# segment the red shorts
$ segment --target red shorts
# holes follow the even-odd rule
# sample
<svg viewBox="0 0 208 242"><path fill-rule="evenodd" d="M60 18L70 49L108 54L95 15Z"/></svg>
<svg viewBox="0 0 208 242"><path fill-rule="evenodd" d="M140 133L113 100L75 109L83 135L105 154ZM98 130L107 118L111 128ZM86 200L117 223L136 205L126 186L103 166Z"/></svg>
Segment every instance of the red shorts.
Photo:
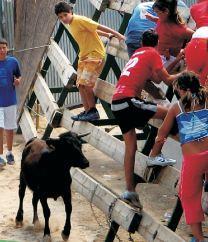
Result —
<svg viewBox="0 0 208 242"><path fill-rule="evenodd" d="M197 38L193 38L188 44L185 50L185 55L187 67L187 69L194 72L200 76L200 82L202 86L205 86L208 78L208 39Z"/></svg>
<svg viewBox="0 0 208 242"><path fill-rule="evenodd" d="M208 172L208 151L206 151L199 153L195 154L185 155L183 156L183 160L181 172L180 185L180 189L179 194L182 205L184 212L185 217L187 224L191 224L198 223L204 221L204 214L201 201L202 199L203 179L203 175Z"/></svg>

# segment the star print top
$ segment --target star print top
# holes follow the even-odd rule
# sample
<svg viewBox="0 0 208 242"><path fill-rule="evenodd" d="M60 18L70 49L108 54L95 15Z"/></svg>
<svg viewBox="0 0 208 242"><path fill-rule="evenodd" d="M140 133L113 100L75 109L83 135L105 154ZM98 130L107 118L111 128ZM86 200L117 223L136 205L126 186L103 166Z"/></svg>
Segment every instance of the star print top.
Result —
<svg viewBox="0 0 208 242"><path fill-rule="evenodd" d="M208 136L208 110L206 106L206 104L204 109L188 112L184 112L182 107L181 106L180 102L178 102L179 107L181 112L176 116L177 121L179 130L179 133L180 143L183 144L190 142L199 140Z"/></svg>

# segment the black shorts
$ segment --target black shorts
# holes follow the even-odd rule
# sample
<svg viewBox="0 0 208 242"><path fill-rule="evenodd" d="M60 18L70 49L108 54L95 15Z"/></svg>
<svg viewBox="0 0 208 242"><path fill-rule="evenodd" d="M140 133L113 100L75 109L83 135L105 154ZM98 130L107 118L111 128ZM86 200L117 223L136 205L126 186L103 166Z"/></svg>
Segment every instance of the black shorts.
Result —
<svg viewBox="0 0 208 242"><path fill-rule="evenodd" d="M141 99L137 98L127 98L123 99L112 101L111 109L117 121L122 133L123 134L134 128L136 128L143 129L150 119L154 116L157 111L157 105L151 102L147 102Z"/></svg>

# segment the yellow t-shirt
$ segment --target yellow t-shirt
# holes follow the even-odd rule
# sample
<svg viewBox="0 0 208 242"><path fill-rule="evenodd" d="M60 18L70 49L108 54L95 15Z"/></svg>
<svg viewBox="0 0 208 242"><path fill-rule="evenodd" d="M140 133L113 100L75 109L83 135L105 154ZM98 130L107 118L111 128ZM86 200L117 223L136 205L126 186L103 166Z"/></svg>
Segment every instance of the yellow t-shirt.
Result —
<svg viewBox="0 0 208 242"><path fill-rule="evenodd" d="M104 58L105 56L105 48L99 36L96 31L99 24L96 22L86 17L73 14L73 19L71 23L64 26L67 28L67 29L71 34L79 46L80 50L79 56L80 60L87 58L85 57L100 58Z"/></svg>

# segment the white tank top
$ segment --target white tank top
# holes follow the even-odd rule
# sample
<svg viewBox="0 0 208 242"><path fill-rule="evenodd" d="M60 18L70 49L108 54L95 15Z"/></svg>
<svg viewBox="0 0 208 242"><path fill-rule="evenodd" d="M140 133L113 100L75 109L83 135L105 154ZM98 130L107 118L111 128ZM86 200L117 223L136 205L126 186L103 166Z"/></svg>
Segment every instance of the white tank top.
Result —
<svg viewBox="0 0 208 242"><path fill-rule="evenodd" d="M208 38L208 27L207 26L205 27L201 27L198 29L196 31L192 36L192 40L194 38Z"/></svg>

